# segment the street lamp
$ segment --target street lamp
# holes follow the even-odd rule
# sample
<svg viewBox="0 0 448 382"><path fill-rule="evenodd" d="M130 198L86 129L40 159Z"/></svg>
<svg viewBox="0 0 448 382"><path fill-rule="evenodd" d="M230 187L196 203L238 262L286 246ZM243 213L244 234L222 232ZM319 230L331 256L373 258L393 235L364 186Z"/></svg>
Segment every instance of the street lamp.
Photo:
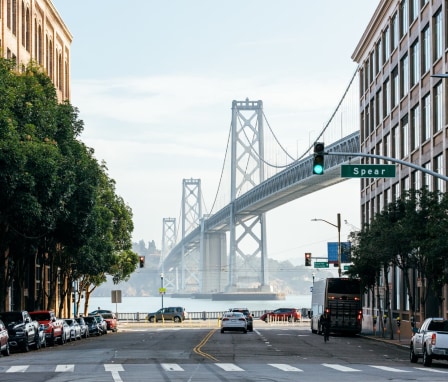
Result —
<svg viewBox="0 0 448 382"><path fill-rule="evenodd" d="M340 237L341 227L341 216L339 212L337 215L337 224L335 224L323 219L319 219L315 218L310 220L313 221L322 221L335 227L338 229L338 274L340 278L341 276L341 241Z"/></svg>
<svg viewBox="0 0 448 382"><path fill-rule="evenodd" d="M164 305L163 303L164 287L163 281L164 275L163 273L160 274L161 280L161 286L160 290L161 298L161 307L163 310Z"/></svg>

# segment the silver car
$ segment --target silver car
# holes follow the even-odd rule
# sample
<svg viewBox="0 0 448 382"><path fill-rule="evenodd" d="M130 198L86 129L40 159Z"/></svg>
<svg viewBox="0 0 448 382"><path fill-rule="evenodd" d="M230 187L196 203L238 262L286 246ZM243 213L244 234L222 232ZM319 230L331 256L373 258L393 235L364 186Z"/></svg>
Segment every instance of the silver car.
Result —
<svg viewBox="0 0 448 382"><path fill-rule="evenodd" d="M224 331L242 331L243 333L247 333L247 322L246 318L244 314L240 312L229 312L224 313L221 319L221 333L224 333Z"/></svg>

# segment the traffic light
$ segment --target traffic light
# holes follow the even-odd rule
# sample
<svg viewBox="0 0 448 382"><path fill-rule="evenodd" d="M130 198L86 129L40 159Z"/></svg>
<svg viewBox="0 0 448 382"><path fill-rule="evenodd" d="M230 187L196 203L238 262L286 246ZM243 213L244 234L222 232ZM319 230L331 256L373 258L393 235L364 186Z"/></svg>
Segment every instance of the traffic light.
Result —
<svg viewBox="0 0 448 382"><path fill-rule="evenodd" d="M311 253L305 253L305 266L311 266Z"/></svg>
<svg viewBox="0 0 448 382"><path fill-rule="evenodd" d="M322 175L323 175L324 171L324 143L322 142L316 142L314 145L313 169L313 174Z"/></svg>
<svg viewBox="0 0 448 382"><path fill-rule="evenodd" d="M145 258L144 256L140 256L139 263L140 261L140 268L143 268L144 266Z"/></svg>

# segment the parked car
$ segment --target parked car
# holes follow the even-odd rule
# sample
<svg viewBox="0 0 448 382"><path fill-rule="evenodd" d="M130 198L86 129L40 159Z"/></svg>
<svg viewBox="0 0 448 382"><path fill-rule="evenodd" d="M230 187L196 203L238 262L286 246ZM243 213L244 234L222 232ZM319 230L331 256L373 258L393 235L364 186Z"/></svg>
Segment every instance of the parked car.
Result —
<svg viewBox="0 0 448 382"><path fill-rule="evenodd" d="M109 330L113 332L117 332L118 328L118 321L116 318L115 314L111 313L102 313L101 315L106 322L107 326L107 330Z"/></svg>
<svg viewBox="0 0 448 382"><path fill-rule="evenodd" d="M98 336L103 334L103 332L94 316L87 316L83 318L88 327L89 332L89 336L94 335Z"/></svg>
<svg viewBox="0 0 448 382"><path fill-rule="evenodd" d="M8 331L4 323L0 319L0 350L1 354L5 356L9 356L10 354L9 340Z"/></svg>
<svg viewBox="0 0 448 382"><path fill-rule="evenodd" d="M295 308L280 308L273 311L264 313L259 319L266 322L281 321L295 322L301 320L301 314L299 309Z"/></svg>
<svg viewBox="0 0 448 382"><path fill-rule="evenodd" d="M89 330L88 326L85 321L83 317L78 317L74 319L78 322L81 330L81 337L85 338L89 337Z"/></svg>
<svg viewBox="0 0 448 382"><path fill-rule="evenodd" d="M169 307L163 308L158 310L158 311L153 313L149 313L146 318L150 322L156 322L164 320L168 320L176 322L182 322L188 317L185 308L181 307Z"/></svg>
<svg viewBox="0 0 448 382"><path fill-rule="evenodd" d="M70 340L77 340L82 338L81 335L81 329L79 323L74 319L64 319L64 320L70 328Z"/></svg>
<svg viewBox="0 0 448 382"><path fill-rule="evenodd" d="M252 332L253 330L253 317L249 310L246 308L230 308L229 311L232 312L240 312L244 314L246 318L247 324L247 330Z"/></svg>
<svg viewBox="0 0 448 382"><path fill-rule="evenodd" d="M94 318L98 324L98 326L101 332L101 334L107 334L107 323L100 314L95 314L97 315L93 315Z"/></svg>
<svg viewBox="0 0 448 382"><path fill-rule="evenodd" d="M40 324L38 326L38 330L36 333L36 349L45 348L46 346L46 341L45 330L44 325Z"/></svg>
<svg viewBox="0 0 448 382"><path fill-rule="evenodd" d="M62 320L63 334L64 339L64 343L69 342L72 340L71 333L71 329L67 322L64 320Z"/></svg>
<svg viewBox="0 0 448 382"><path fill-rule="evenodd" d="M420 357L423 358L423 366L431 366L433 358L434 359L448 360L448 320L443 318L427 318L411 339L410 346L410 360L412 363L416 363Z"/></svg>
<svg viewBox="0 0 448 382"><path fill-rule="evenodd" d="M222 317L221 322L221 333L224 333L226 331L242 331L243 333L247 333L247 322L246 318L244 314L240 312L225 312Z"/></svg>
<svg viewBox="0 0 448 382"><path fill-rule="evenodd" d="M106 313L114 313L110 310L100 309L96 310L95 310L89 313L89 315L94 315Z"/></svg>
<svg viewBox="0 0 448 382"><path fill-rule="evenodd" d="M50 310L41 310L39 311L34 311L30 312L30 316L40 324L44 324L44 330L47 344L53 345L57 342L62 345L66 342L65 336L63 334L63 322L61 319L57 318L54 312Z"/></svg>
<svg viewBox="0 0 448 382"><path fill-rule="evenodd" d="M0 312L0 320L2 320L8 331L8 337L9 345L11 349L20 349L25 352L29 351L31 346L36 346L37 333L39 324L35 321L34 322L27 311L12 311L8 312Z"/></svg>

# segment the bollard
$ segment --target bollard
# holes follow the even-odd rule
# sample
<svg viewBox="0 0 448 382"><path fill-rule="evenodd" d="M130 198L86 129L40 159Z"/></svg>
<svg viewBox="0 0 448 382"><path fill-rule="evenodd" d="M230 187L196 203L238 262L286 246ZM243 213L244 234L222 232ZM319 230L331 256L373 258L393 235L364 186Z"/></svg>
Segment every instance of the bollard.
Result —
<svg viewBox="0 0 448 382"><path fill-rule="evenodd" d="M204 320L205 322L206 318L206 313L207 312L203 311L202 316L202 320Z"/></svg>

